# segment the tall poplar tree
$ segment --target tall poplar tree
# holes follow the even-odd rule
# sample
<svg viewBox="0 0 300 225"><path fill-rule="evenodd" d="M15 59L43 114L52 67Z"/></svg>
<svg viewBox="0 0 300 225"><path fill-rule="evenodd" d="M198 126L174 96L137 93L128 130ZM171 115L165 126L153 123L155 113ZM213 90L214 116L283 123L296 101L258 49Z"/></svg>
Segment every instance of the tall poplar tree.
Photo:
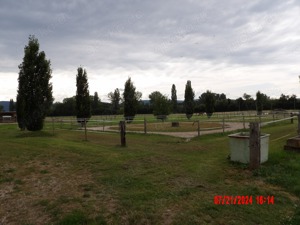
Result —
<svg viewBox="0 0 300 225"><path fill-rule="evenodd" d="M129 79L125 82L125 86L123 94L124 106L124 115L125 119L129 121L133 119L136 114L137 110L138 102L140 99L142 95L142 93L136 91L136 88L131 80L131 78L127 78Z"/></svg>
<svg viewBox="0 0 300 225"><path fill-rule="evenodd" d="M186 116L189 119L193 116L195 103L194 102L195 93L194 92L191 85L191 81L189 79L186 84L185 91L185 96L184 94L185 99L184 100L184 104Z"/></svg>
<svg viewBox="0 0 300 225"><path fill-rule="evenodd" d="M76 83L77 88L76 95L75 100L76 98L76 111L77 121L79 122L83 122L83 119L87 119L91 117L91 102L89 94L89 88L87 75L86 70L81 67L80 66L77 70Z"/></svg>
<svg viewBox="0 0 300 225"><path fill-rule="evenodd" d="M10 99L9 106L9 111L15 111L15 104L13 100L14 99Z"/></svg>
<svg viewBox="0 0 300 225"><path fill-rule="evenodd" d="M99 97L97 92L95 92L93 98L92 105L91 103L92 113L94 115L99 115L101 113L100 104L101 101Z"/></svg>
<svg viewBox="0 0 300 225"><path fill-rule="evenodd" d="M173 113L176 113L177 111L177 93L175 84L173 84L171 90L171 95L172 109Z"/></svg>
<svg viewBox="0 0 300 225"><path fill-rule="evenodd" d="M118 113L120 106L120 102L121 98L120 93L118 88L116 88L114 92L110 92L108 95L109 100L110 99L112 106L112 114L114 114L114 115Z"/></svg>
<svg viewBox="0 0 300 225"><path fill-rule="evenodd" d="M17 95L17 116L18 124L21 130L27 129L31 131L35 131L43 129L43 123L53 101L52 92L52 85L50 82L52 72L50 66L50 61L46 59L46 56L44 52L39 52L39 44L38 39L34 37L36 36L30 35L28 45L24 49L24 53L23 62L19 66L19 73L18 82L19 80Z"/></svg>

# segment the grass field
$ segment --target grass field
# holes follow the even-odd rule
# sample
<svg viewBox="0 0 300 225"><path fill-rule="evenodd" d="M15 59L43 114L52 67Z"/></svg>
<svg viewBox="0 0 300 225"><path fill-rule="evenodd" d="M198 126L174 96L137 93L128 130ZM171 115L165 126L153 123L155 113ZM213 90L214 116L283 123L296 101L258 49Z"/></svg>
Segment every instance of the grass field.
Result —
<svg viewBox="0 0 300 225"><path fill-rule="evenodd" d="M285 118L289 121L289 114L278 114L274 115L268 114L260 117L255 114L256 113L251 111L247 112L214 113L210 119L205 115L199 115L195 114L189 121L184 114L172 114L168 116L166 121L157 120L154 115L150 114L136 115L133 121L132 121L126 125L128 131L144 131L144 125L146 124L147 131L152 132L192 132L198 130L198 123L199 121L201 131L219 129L224 125L225 129L231 122L247 123L256 121L257 122L268 122ZM87 121L87 128L92 128L96 127L105 131L104 127L108 127L111 129L118 130L118 122L125 119L122 115L108 116L94 116ZM74 130L83 128L77 122L76 117L55 117L53 118L47 118L46 128L50 129L54 128ZM179 122L179 127L172 127L171 122Z"/></svg>
<svg viewBox="0 0 300 225"><path fill-rule="evenodd" d="M180 138L156 135L126 134L128 147L122 148L119 144L119 135L115 133L89 133L88 141L84 141L83 131L57 130L53 136L51 131L31 132L20 132L15 125L0 125L0 224L36 225L45 224L65 225L88 224L210 224L252 224L300 224L300 210L299 206L300 188L300 155L283 151L283 147L288 137L294 136L297 124L284 124L264 127L262 131L271 134L269 160L257 170L253 171L248 170L246 165L230 162L227 158L229 153L228 136L221 134L208 135L195 138L188 142ZM253 196L253 204L245 205L214 205L214 196L228 196ZM274 204L256 204L255 196L274 196Z"/></svg>

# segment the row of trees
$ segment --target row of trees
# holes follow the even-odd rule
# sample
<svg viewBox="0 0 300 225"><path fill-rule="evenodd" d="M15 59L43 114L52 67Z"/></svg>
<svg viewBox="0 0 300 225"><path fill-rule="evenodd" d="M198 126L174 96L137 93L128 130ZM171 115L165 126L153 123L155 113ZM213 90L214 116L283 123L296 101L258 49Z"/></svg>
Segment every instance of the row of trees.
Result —
<svg viewBox="0 0 300 225"><path fill-rule="evenodd" d="M279 99L272 99L259 91L256 94L256 100L246 93L240 98L233 100L226 98L225 94L220 94L214 93L209 90L202 94L195 101L195 93L192 87L191 81L187 81L185 88L184 101L178 103L177 96L177 91L174 83L171 88L171 100L165 95L157 91L152 92L149 96L150 102L141 101L142 93L137 90L130 78L125 82L123 95L118 88L108 94L111 103L102 103L96 92L90 97L87 74L86 70L81 67L77 68L76 84L77 88L76 95L73 97L64 99L62 103L57 102L53 104L51 76L50 60L47 60L44 51L40 52L38 40L33 36L29 36L29 40L28 44L24 49L24 56L23 61L19 66L19 81L16 104L11 99L10 104L10 110L13 111L16 106L18 123L20 129L39 130L43 128L43 123L45 116L50 114L55 116L70 115L76 115L79 123L84 118L90 118L92 114L96 115L103 114L118 114L123 113L126 120L132 120L136 113L153 113L154 115L163 119L172 112L175 113L185 113L189 120L195 112L199 113L206 112L209 117L216 111L257 110L258 114L261 114L263 110L278 108L286 109L289 108L299 108L299 104L295 95L287 96L282 94Z"/></svg>
<svg viewBox="0 0 300 225"><path fill-rule="evenodd" d="M26 129L32 131L41 130L43 127L44 120L50 109L53 102L52 89L52 85L50 82L52 71L50 67L50 60L47 60L44 52L39 50L39 41L33 36L29 36L28 45L25 45L23 61L19 66L19 70L17 98L17 104L16 106L18 125L21 130ZM89 85L86 70L81 67L77 68L76 85L77 89L75 98L65 99L63 104L68 106L72 112L75 112L77 117L78 122L82 123L83 119L90 118L92 113L92 106L94 113L99 113L100 109L100 100L96 92L92 99L91 98L89 92ZM128 120L132 120L136 113L138 104L142 94L136 91L130 77L125 84L125 89L123 94L124 112L124 117ZM113 112L117 114L120 98L120 94L117 88L114 93L109 94L113 104ZM55 104L58 108L63 105Z"/></svg>
<svg viewBox="0 0 300 225"><path fill-rule="evenodd" d="M88 90L88 84L86 71L79 67L77 77L77 91L76 96L69 98L65 98L62 103L54 103L50 115L55 116L63 115L64 116L77 115L78 118L89 118L91 114L95 115L104 114L124 114L125 119L129 120L133 119L136 113L153 113L155 116L164 117L170 114L170 112L176 112L184 110L188 118L191 118L194 112L195 104L194 100L195 94L191 85L191 81L187 81L185 95L185 101L181 105L177 100L176 88L174 84L172 86L172 101L170 101L166 95L164 95L157 91L152 92L149 96L150 102L140 101L142 93L136 90L136 89L130 77L125 83L124 90L122 96L118 88L108 94L111 103L102 103L99 98L97 92L95 92L94 96L90 96ZM78 112L84 112L83 114L79 114Z"/></svg>
<svg viewBox="0 0 300 225"><path fill-rule="evenodd" d="M148 114L153 113L156 117L164 118L171 113L185 113L189 119L195 113L202 113L206 112L207 116L211 116L213 112L257 110L260 115L262 110L283 109L295 109L300 107L295 95L289 96L281 95L279 99L272 99L265 94L258 91L256 95L256 99L245 93L242 97L235 99L228 99L224 93L219 94L209 91L203 92L196 100L190 81L187 81L185 93L185 101L177 101L177 92L175 84L172 85L171 90L171 98L157 91L152 92L149 96L150 101L138 101L134 103L136 113L143 114ZM124 114L124 99L118 88L108 94L111 103L104 103L99 100L97 92L95 92L94 96L90 96L90 101L94 103L91 106L91 112L93 115ZM64 99L63 103L55 103L51 115L57 116L60 115L76 115L75 102L76 102L75 97ZM137 92L137 99L140 99L141 93ZM130 86L135 88L130 80ZM69 102L72 102L73 108L71 108Z"/></svg>

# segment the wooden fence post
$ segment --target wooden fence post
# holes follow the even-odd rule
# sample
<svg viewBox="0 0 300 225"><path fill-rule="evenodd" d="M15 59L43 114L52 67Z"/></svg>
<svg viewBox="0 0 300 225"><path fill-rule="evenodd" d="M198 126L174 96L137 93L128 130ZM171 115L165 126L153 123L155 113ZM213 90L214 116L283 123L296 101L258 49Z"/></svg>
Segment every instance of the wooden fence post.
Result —
<svg viewBox="0 0 300 225"><path fill-rule="evenodd" d="M293 124L293 118L294 120L293 115L292 113L290 114L291 118L291 124Z"/></svg>
<svg viewBox="0 0 300 225"><path fill-rule="evenodd" d="M225 133L225 120L224 116L222 122L223 134Z"/></svg>
<svg viewBox="0 0 300 225"><path fill-rule="evenodd" d="M85 136L85 141L87 141L87 129L86 125L87 123L86 118L84 118L84 122Z"/></svg>
<svg viewBox="0 0 300 225"><path fill-rule="evenodd" d="M52 133L54 136L54 118L52 116Z"/></svg>
<svg viewBox="0 0 300 225"><path fill-rule="evenodd" d="M249 141L250 159L250 165L249 165L251 170L256 169L259 167L260 163L260 124L257 122L253 122L251 123L250 124L250 137Z"/></svg>
<svg viewBox="0 0 300 225"><path fill-rule="evenodd" d="M298 118L298 129L297 132L299 136L300 134L300 113L299 111Z"/></svg>
<svg viewBox="0 0 300 225"><path fill-rule="evenodd" d="M121 146L124 147L126 146L126 128L125 121L120 121L119 125L120 127L120 132L121 142Z"/></svg>
<svg viewBox="0 0 300 225"><path fill-rule="evenodd" d="M243 113L243 129L245 129L246 128L245 123L245 115Z"/></svg>
<svg viewBox="0 0 300 225"><path fill-rule="evenodd" d="M147 122L145 116L144 119L144 133L147 134Z"/></svg>
<svg viewBox="0 0 300 225"><path fill-rule="evenodd" d="M198 120L198 137L200 137L200 120Z"/></svg>

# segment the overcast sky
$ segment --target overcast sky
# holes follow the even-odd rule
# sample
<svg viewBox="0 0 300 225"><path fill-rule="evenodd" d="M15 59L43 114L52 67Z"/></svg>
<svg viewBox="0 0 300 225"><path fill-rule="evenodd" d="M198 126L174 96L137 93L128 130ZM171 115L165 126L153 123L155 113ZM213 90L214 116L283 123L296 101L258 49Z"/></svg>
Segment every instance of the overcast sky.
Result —
<svg viewBox="0 0 300 225"><path fill-rule="evenodd" d="M116 88L123 89L125 82L130 76L138 91L143 93L143 99L148 99L148 95L154 91L159 91L170 97L172 84L176 84L178 99L183 99L186 81L190 79L197 98L202 93L208 90L218 93L225 93L228 98L236 99L246 93L255 98L255 93L259 90L269 96L278 98L283 93L288 95L295 94L300 98L300 87L298 75L300 75L300 1L263 0L259 1L233 0L222 1L178 0L113 0L64 0L20 0L16 1L0 0L0 100L15 99L18 83L18 66L22 61L24 54L24 48L28 43L29 34L35 35L39 42L41 51L45 51L47 58L51 60L53 92L56 101L60 101L64 98L74 96L76 92L76 73L79 66L86 68L88 76L90 93L97 92L103 101L107 101L107 94Z"/></svg>

